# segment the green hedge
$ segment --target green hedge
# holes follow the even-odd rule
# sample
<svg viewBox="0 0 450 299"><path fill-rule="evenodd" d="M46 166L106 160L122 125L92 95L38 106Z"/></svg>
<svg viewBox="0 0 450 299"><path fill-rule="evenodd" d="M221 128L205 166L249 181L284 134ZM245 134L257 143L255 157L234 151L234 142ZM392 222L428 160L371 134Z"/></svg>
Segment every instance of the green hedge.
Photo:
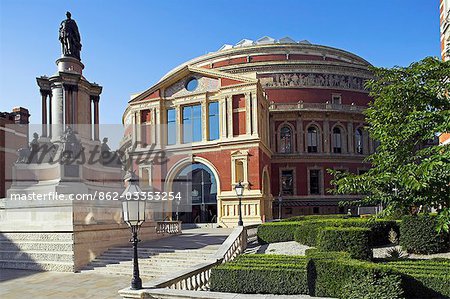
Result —
<svg viewBox="0 0 450 299"><path fill-rule="evenodd" d="M296 216L280 220L282 221L280 222L289 222L298 221L311 220L330 219L346 219L354 217L354 218L357 216L350 216L346 214L330 214L326 215L312 215Z"/></svg>
<svg viewBox="0 0 450 299"><path fill-rule="evenodd" d="M367 228L351 227L325 227L319 232L317 248L322 251L345 251L350 254L351 258L369 260L372 258L372 251L369 245L369 238L371 230Z"/></svg>
<svg viewBox="0 0 450 299"><path fill-rule="evenodd" d="M298 230L295 231L294 238L297 242L310 246L317 246L317 242L319 233L324 227L356 227L369 228L371 231L369 237L369 245L372 247L385 245L390 243L388 239L389 231L392 229L398 233L399 229L398 222L390 220L379 220L356 218L351 219L335 219L313 220L299 222Z"/></svg>
<svg viewBox="0 0 450 299"><path fill-rule="evenodd" d="M388 299L403 298L403 291L401 287L402 280L400 275L389 269L385 269L378 267L372 263L346 259L334 259L312 258L308 266L308 274L311 282L310 287L310 295L317 296L352 299L357 299L361 298L370 299Z"/></svg>
<svg viewBox="0 0 450 299"><path fill-rule="evenodd" d="M307 260L303 257L264 255L258 255L242 255L232 262L221 265L212 269L210 279L210 287L211 291L223 292L244 293L291 294L308 294L307 267Z"/></svg>
<svg viewBox="0 0 450 299"><path fill-rule="evenodd" d="M321 252L316 249L310 249L306 251L307 257L276 255L253 254L239 256L236 260L223 264L212 269L210 283L212 291L239 293L298 294L339 298L392 299L396 298L419 299L437 299L450 298L450 260L414 260L379 263L375 263L350 259L348 253L342 252Z"/></svg>
<svg viewBox="0 0 450 299"><path fill-rule="evenodd" d="M273 243L279 242L294 241L294 234L300 222L268 222L270 223L265 223L258 226L257 236L260 244Z"/></svg>
<svg viewBox="0 0 450 299"><path fill-rule="evenodd" d="M447 250L449 247L449 235L444 233L440 234L436 233L436 226L437 224L436 217L432 215L415 215L413 216L405 216L402 220L400 227L400 244L407 252L412 253L429 254L441 252Z"/></svg>
<svg viewBox="0 0 450 299"><path fill-rule="evenodd" d="M402 283L406 298L450 298L450 260L445 259L441 260L398 261L386 263L387 267L402 274L403 283Z"/></svg>

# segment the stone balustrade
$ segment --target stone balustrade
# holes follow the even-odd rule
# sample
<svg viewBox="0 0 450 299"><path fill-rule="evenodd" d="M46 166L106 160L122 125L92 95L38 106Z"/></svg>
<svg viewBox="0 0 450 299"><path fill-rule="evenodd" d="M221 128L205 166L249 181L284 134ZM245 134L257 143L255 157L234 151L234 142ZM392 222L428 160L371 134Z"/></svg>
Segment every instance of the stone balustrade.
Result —
<svg viewBox="0 0 450 299"><path fill-rule="evenodd" d="M124 299L139 298L147 298L146 289L156 289L167 288L181 290L209 290L209 280L212 268L217 265L234 259L246 249L248 242L256 237L258 224L248 226L235 228L225 241L224 241L215 254L210 262L199 264L189 269L180 271L153 281L149 284L144 285L142 290L123 289L118 292Z"/></svg>

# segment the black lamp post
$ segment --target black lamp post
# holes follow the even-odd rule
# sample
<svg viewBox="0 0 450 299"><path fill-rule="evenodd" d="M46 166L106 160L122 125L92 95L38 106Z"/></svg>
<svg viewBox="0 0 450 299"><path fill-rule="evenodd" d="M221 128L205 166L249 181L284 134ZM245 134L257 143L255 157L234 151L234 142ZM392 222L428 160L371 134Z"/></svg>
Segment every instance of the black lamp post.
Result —
<svg viewBox="0 0 450 299"><path fill-rule="evenodd" d="M243 226L242 213L242 197L244 189L244 187L240 181L239 183L235 185L235 189L237 196L239 200L239 207L238 211L239 213L239 217L238 226Z"/></svg>
<svg viewBox="0 0 450 299"><path fill-rule="evenodd" d="M281 191L278 196L279 213L279 219L282 219L282 198Z"/></svg>
<svg viewBox="0 0 450 299"><path fill-rule="evenodd" d="M142 288L142 281L139 276L138 253L138 242L141 242L138 238L138 232L145 219L146 200L140 198L141 190L138 184L138 179L136 175L131 172L130 177L128 181L128 185L121 196L122 201L123 219L126 224L130 227L132 234L130 241L133 245L133 277L131 281L131 289L137 290Z"/></svg>

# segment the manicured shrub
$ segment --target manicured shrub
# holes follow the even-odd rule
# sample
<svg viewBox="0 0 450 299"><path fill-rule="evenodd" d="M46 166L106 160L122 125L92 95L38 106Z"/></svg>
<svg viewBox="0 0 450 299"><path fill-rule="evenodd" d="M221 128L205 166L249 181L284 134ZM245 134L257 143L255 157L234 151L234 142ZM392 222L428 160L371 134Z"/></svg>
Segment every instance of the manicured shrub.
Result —
<svg viewBox="0 0 450 299"><path fill-rule="evenodd" d="M353 217L346 214L329 214L327 215L312 215L296 216L280 220L283 222L303 221L306 220L313 220L332 219L344 219L351 218Z"/></svg>
<svg viewBox="0 0 450 299"><path fill-rule="evenodd" d="M438 234L436 231L437 222L435 216L431 215L414 215L412 216L405 216L402 220L400 227L400 244L406 251L410 253L429 254L441 252L447 250L449 247L449 237L448 233L444 233Z"/></svg>
<svg viewBox="0 0 450 299"><path fill-rule="evenodd" d="M322 251L345 251L350 254L351 258L368 260L372 258L372 251L369 245L369 241L370 229L366 228L352 227L341 228L337 227L325 227L319 232L318 244L317 248Z"/></svg>
<svg viewBox="0 0 450 299"><path fill-rule="evenodd" d="M305 250L305 255L307 258L311 258L338 259L349 259L351 258L350 253L343 251L331 251L323 252L316 248L309 248Z"/></svg>
<svg viewBox="0 0 450 299"><path fill-rule="evenodd" d="M212 269L210 279L210 287L211 291L221 292L244 293L291 294L308 294L307 269L307 260L303 257L264 255L244 255L237 258L235 261L221 265Z"/></svg>
<svg viewBox="0 0 450 299"><path fill-rule="evenodd" d="M310 282L310 295L339 298L344 298L387 299L403 298L403 291L401 287L401 275L391 270L380 267L373 263L347 259L336 259L312 258L308 265L308 278Z"/></svg>
<svg viewBox="0 0 450 299"><path fill-rule="evenodd" d="M300 222L271 222L269 223L265 223L258 226L257 236L259 244L274 243L279 242L294 241L294 234Z"/></svg>
<svg viewBox="0 0 450 299"><path fill-rule="evenodd" d="M450 260L446 259L436 260L410 260L391 262L385 264L387 267L402 274L403 283L402 283L406 298L450 298Z"/></svg>
<svg viewBox="0 0 450 299"><path fill-rule="evenodd" d="M310 246L317 246L317 241L318 235L322 228L327 227L356 227L369 228L371 231L369 237L369 245L372 247L385 245L390 243L388 238L390 229L392 229L398 233L399 231L399 227L398 222L390 220L379 220L356 218L351 218L349 219L334 219L312 220L306 220L299 223L299 226L294 235L294 239L299 243Z"/></svg>

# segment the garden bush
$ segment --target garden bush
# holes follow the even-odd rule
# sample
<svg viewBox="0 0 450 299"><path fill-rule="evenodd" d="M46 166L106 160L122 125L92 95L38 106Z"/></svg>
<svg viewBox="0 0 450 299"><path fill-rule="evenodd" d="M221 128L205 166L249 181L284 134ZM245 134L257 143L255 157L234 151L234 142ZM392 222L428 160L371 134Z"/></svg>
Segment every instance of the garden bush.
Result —
<svg viewBox="0 0 450 299"><path fill-rule="evenodd" d="M378 267L373 263L347 259L338 259L312 258L308 265L308 278L310 282L309 288L311 296L319 296L339 298L348 298L357 299L361 298L370 299L388 299L403 298L403 291L401 287L401 275L387 268Z"/></svg>
<svg viewBox="0 0 450 299"><path fill-rule="evenodd" d="M369 240L369 245L372 247L385 245L390 243L388 238L391 228L399 234L399 229L398 222L390 220L370 219L353 218L349 219L334 219L312 220L307 220L300 222L298 228L294 234L294 240L302 244L310 246L317 246L318 234L325 227L357 227L368 228L370 229Z"/></svg>
<svg viewBox="0 0 450 299"><path fill-rule="evenodd" d="M261 244L280 242L293 241L294 239L294 234L300 222L270 222L259 225L257 233L258 241Z"/></svg>
<svg viewBox="0 0 450 299"><path fill-rule="evenodd" d="M235 261L220 265L212 269L210 279L210 291L241 293L256 293L279 294L308 294L307 267L307 262L306 258L302 257L267 255L245 255L238 257Z"/></svg>
<svg viewBox="0 0 450 299"><path fill-rule="evenodd" d="M310 215L296 216L280 220L282 221L280 222L290 222L297 221L325 219L345 219L354 217L356 216L350 216L346 214L330 214L326 215Z"/></svg>
<svg viewBox="0 0 450 299"><path fill-rule="evenodd" d="M308 249L305 257L297 256L256 254L242 255L233 261L214 267L211 272L210 284L212 291L254 294L258 293L279 294L308 294L314 296L321 296L339 298L392 299L396 298L419 299L439 299L450 298L450 261L445 259L439 260L411 260L376 263L351 259L347 252L321 252L317 249Z"/></svg>
<svg viewBox="0 0 450 299"><path fill-rule="evenodd" d="M448 233L444 233L438 234L436 230L437 223L435 215L421 215L405 216L402 220L400 227L400 244L408 253L431 254L441 252L447 250L449 247L449 237Z"/></svg>
<svg viewBox="0 0 450 299"><path fill-rule="evenodd" d="M402 283L406 298L433 298L437 299L450 298L450 260L446 259L440 260L418 260L414 261L410 260L391 262L385 264L387 267L402 274Z"/></svg>
<svg viewBox="0 0 450 299"><path fill-rule="evenodd" d="M369 245L369 236L371 231L367 228L351 227L325 227L319 232L317 248L321 251L345 251L349 253L351 258L369 260L372 258L372 251Z"/></svg>

